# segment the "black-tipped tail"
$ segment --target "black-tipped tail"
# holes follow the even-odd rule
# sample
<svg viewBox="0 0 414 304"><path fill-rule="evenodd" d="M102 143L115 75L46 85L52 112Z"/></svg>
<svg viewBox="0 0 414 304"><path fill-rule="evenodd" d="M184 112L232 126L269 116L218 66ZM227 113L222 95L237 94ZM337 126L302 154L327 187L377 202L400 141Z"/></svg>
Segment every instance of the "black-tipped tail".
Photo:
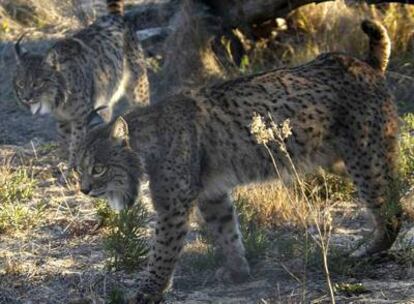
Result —
<svg viewBox="0 0 414 304"><path fill-rule="evenodd" d="M370 20L365 20L361 23L361 27L364 32L369 38L369 50L368 54L367 61L372 67L384 73L386 71L391 51L391 42L387 31L383 25L376 21Z"/></svg>
<svg viewBox="0 0 414 304"><path fill-rule="evenodd" d="M124 0L107 0L107 9L110 14L118 15L123 16L124 14Z"/></svg>

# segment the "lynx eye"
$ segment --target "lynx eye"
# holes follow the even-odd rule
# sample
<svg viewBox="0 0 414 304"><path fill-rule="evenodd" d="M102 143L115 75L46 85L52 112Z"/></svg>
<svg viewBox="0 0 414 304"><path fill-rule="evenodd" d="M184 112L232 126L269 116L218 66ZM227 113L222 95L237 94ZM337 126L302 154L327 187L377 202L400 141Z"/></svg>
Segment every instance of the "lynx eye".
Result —
<svg viewBox="0 0 414 304"><path fill-rule="evenodd" d="M44 85L44 83L38 83L33 85L33 89L41 89Z"/></svg>
<svg viewBox="0 0 414 304"><path fill-rule="evenodd" d="M94 177L99 177L103 175L106 171L106 167L104 165L100 164L96 164L92 169L92 172L91 172Z"/></svg>

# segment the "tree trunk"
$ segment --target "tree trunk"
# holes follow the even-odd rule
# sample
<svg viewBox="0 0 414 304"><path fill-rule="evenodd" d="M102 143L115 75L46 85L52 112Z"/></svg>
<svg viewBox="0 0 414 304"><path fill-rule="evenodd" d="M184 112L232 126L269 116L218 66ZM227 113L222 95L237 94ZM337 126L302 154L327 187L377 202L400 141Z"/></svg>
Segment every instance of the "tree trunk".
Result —
<svg viewBox="0 0 414 304"><path fill-rule="evenodd" d="M232 28L254 24L260 24L268 20L286 16L290 12L299 7L311 3L317 3L331 0L239 0L229 0L225 1L219 0L201 0L203 3L212 8L213 14L221 17L225 27Z"/></svg>

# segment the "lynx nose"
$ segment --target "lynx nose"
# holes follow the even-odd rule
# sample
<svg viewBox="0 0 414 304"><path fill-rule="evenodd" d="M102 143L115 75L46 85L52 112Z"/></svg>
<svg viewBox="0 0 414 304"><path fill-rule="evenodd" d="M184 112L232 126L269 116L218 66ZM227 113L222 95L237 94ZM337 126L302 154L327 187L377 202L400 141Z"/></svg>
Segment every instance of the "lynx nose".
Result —
<svg viewBox="0 0 414 304"><path fill-rule="evenodd" d="M91 191L91 186L89 185L87 186L82 186L80 190L83 194L88 195Z"/></svg>

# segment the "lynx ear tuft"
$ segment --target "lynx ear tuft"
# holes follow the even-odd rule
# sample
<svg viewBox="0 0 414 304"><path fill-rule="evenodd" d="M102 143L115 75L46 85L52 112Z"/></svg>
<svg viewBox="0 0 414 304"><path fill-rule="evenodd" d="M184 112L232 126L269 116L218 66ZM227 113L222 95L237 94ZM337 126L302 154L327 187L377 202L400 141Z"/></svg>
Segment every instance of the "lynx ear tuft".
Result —
<svg viewBox="0 0 414 304"><path fill-rule="evenodd" d="M23 39L28 33L27 31L20 36L14 45L14 51L16 59L16 60L19 64L21 62L24 55L28 53L28 52L25 48L21 46L21 43Z"/></svg>
<svg viewBox="0 0 414 304"><path fill-rule="evenodd" d="M105 124L105 121L99 113L99 111L103 110L108 106L102 106L95 109L88 115L87 120L87 124L88 130L91 130L95 128Z"/></svg>

